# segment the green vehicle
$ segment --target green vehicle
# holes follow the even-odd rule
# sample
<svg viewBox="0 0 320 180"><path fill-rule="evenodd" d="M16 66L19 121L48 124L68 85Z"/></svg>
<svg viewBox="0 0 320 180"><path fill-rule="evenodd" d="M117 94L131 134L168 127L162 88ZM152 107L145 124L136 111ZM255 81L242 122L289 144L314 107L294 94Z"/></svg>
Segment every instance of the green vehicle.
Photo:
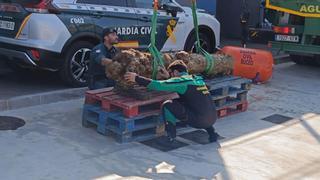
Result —
<svg viewBox="0 0 320 180"><path fill-rule="evenodd" d="M274 41L271 42L271 48L284 51L290 54L291 59L298 64L305 64L320 65L320 0L266 0L267 16L269 21L274 25L273 28L275 35Z"/></svg>

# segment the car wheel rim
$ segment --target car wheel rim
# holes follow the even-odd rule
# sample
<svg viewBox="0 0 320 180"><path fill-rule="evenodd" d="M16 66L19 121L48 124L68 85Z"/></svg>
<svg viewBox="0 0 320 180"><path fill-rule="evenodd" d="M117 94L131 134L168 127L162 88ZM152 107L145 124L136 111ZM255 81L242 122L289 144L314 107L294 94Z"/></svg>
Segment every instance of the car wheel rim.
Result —
<svg viewBox="0 0 320 180"><path fill-rule="evenodd" d="M90 56L90 54L91 50L87 48L82 48L75 52L75 53L72 58L71 63L71 70L73 78L78 81L82 83L85 83L86 81L86 74L89 68Z"/></svg>
<svg viewBox="0 0 320 180"><path fill-rule="evenodd" d="M207 42L205 40L201 39L200 40L200 45L204 50L209 51L209 46ZM196 41L192 47L191 52L193 53L197 53L196 50L196 43L197 43Z"/></svg>

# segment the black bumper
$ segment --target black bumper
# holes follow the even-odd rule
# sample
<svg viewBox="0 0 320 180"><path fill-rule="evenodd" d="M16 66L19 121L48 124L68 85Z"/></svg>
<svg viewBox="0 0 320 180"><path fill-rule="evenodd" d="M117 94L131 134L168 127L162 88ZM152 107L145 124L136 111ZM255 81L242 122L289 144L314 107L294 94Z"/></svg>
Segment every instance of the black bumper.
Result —
<svg viewBox="0 0 320 180"><path fill-rule="evenodd" d="M0 56L4 57L5 59L6 60L11 61L15 63L23 65L32 67L36 67L37 65L27 53L19 51L8 49L0 48Z"/></svg>
<svg viewBox="0 0 320 180"><path fill-rule="evenodd" d="M64 59L62 55L61 54L45 50L34 48L25 47L21 46L3 43L0 43L0 55L1 59L0 60L5 60L25 67L32 68L37 68L51 70L53 71L61 69L63 65ZM40 57L38 61L33 55L32 55L31 50L35 50L39 51Z"/></svg>

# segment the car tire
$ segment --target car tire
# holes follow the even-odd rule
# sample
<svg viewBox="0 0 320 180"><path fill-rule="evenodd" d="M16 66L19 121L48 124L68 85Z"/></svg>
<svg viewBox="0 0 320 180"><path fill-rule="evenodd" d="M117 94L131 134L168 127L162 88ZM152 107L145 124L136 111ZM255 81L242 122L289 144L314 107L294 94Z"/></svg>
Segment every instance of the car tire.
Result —
<svg viewBox="0 0 320 180"><path fill-rule="evenodd" d="M63 81L64 81L69 85L73 87L82 87L87 86L87 74L89 66L90 58L90 53L95 44L92 43L83 41L79 41L75 43L74 43L70 46L65 54L65 59L64 64L61 70L60 71L60 75Z"/></svg>
<svg viewBox="0 0 320 180"><path fill-rule="evenodd" d="M210 40L209 36L203 33L199 33L200 43L202 48L206 50L207 52L212 53L214 51L215 43ZM185 47L185 51L187 52L191 52L196 53L195 46L196 40L196 36L194 32L187 41Z"/></svg>

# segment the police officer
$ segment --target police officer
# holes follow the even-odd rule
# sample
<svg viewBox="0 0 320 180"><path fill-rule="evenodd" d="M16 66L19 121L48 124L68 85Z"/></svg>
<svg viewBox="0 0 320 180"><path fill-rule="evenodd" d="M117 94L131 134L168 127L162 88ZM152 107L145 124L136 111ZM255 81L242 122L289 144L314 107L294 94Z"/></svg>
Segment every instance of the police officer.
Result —
<svg viewBox="0 0 320 180"><path fill-rule="evenodd" d="M105 67L112 62L112 58L120 51L118 49L113 46L118 43L118 39L119 39L116 33L115 29L107 28L105 30L104 28L102 35L103 43L100 44L93 48L93 49L90 56L90 61L88 75L89 89L94 90L92 89L97 89L114 86L115 82L114 81L107 78L105 72Z"/></svg>
<svg viewBox="0 0 320 180"><path fill-rule="evenodd" d="M247 47L247 43L249 34L249 30L248 25L250 16L250 12L248 10L248 6L246 0L243 0L243 10L240 16L241 33L241 44L243 48L246 48Z"/></svg>
<svg viewBox="0 0 320 180"><path fill-rule="evenodd" d="M180 98L173 100L167 101L163 104L162 109L166 124L166 130L170 141L173 142L176 136L176 122L179 120L184 122L192 127L200 129L204 129L209 133L209 142L216 142L219 136L214 130L213 125L216 122L217 116L214 103L212 102L212 98L208 89L202 77L190 75L187 72L187 67L183 61L177 60L167 67L169 72L163 69L159 70L162 77L170 77L172 78L164 81L153 80L139 76L135 73L127 72L125 77L128 82L135 82L140 85L148 87L149 89L163 91L175 92L179 94Z"/></svg>

